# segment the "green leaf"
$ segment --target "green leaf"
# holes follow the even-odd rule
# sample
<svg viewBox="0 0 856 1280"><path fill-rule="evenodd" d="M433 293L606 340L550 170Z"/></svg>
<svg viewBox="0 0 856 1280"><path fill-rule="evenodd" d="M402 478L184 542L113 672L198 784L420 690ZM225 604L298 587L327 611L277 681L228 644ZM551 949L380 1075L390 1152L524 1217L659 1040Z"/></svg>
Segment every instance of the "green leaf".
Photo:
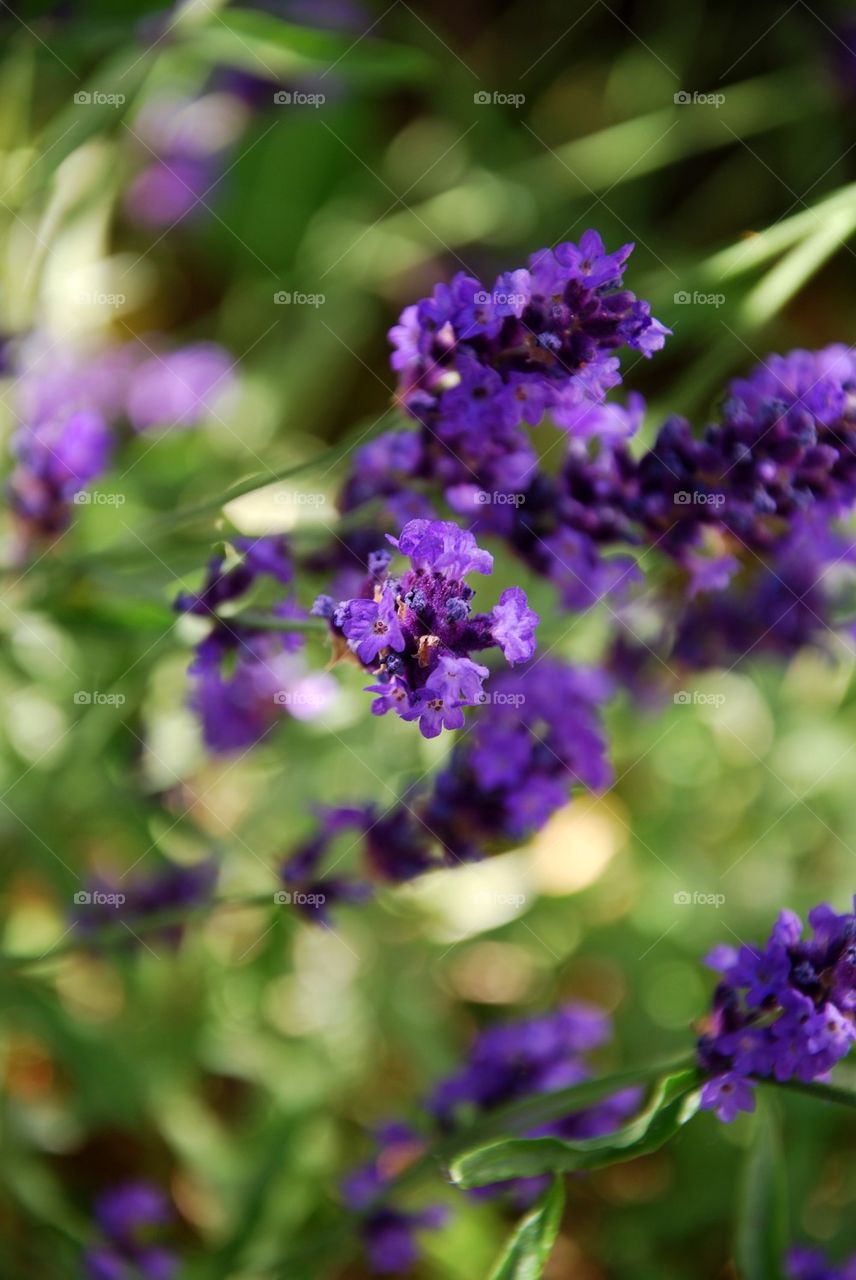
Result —
<svg viewBox="0 0 856 1280"><path fill-rule="evenodd" d="M560 1228L564 1204L564 1185L562 1179L557 1177L544 1195L522 1219L507 1242L501 1255L490 1274L489 1280L539 1280Z"/></svg>
<svg viewBox="0 0 856 1280"><path fill-rule="evenodd" d="M736 1250L739 1280L782 1280L782 1262L788 1242L786 1200L787 1190L785 1164L775 1115L770 1105L760 1105L756 1116L754 1138L747 1157L739 1193Z"/></svg>
<svg viewBox="0 0 856 1280"><path fill-rule="evenodd" d="M368 82L387 78L398 80L424 77L430 64L420 50L370 38L362 39L290 24L270 14L242 9L227 9L202 31L193 32L193 52L215 61L220 61L277 79L298 72L335 70L336 76Z"/></svg>
<svg viewBox="0 0 856 1280"><path fill-rule="evenodd" d="M519 1177L539 1176L544 1174L590 1170L633 1159L658 1149L677 1133L698 1109L699 1074L695 1067L661 1079L644 1111L628 1124L606 1137L583 1141L569 1141L551 1137L535 1138L503 1139L470 1150L454 1160L450 1168L451 1178L465 1189Z"/></svg>

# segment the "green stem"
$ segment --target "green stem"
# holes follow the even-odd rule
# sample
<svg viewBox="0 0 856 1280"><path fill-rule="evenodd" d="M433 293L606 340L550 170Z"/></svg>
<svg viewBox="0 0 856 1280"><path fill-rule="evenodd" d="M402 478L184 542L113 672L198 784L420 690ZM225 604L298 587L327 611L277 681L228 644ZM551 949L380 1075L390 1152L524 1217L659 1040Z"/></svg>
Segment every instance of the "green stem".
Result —
<svg viewBox="0 0 856 1280"><path fill-rule="evenodd" d="M773 1078L754 1077L755 1082L763 1086L768 1086L794 1093L800 1093L820 1101L841 1105L856 1110L856 1092L839 1086L820 1083L808 1083L795 1080L779 1081Z"/></svg>
<svg viewBox="0 0 856 1280"><path fill-rule="evenodd" d="M182 923L190 917L208 911L269 906L273 903L273 892L262 895L255 895L238 899L207 900L196 904L170 908L133 921L132 932L121 923L107 925L87 935L68 938L38 955L3 955L0 959L0 968L15 972L23 971L62 959L77 951L101 947L108 948L127 945L134 934L145 935Z"/></svg>

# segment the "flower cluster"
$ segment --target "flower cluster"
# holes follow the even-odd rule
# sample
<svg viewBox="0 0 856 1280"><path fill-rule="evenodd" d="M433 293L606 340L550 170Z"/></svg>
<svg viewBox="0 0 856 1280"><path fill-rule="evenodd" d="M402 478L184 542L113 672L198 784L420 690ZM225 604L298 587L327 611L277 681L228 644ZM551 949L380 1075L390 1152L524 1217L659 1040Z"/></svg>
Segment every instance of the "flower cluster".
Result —
<svg viewBox="0 0 856 1280"><path fill-rule="evenodd" d="M87 1250L83 1259L88 1280L170 1280L178 1273L179 1260L176 1255L156 1242L156 1237L173 1221L174 1215L167 1197L154 1185L142 1181L122 1184L102 1194L95 1203L95 1219L104 1241Z"/></svg>
<svg viewBox="0 0 856 1280"><path fill-rule="evenodd" d="M391 518L427 513L428 496L413 491L413 480L442 491L452 508L478 529L500 535L531 570L555 583L566 608L587 608L607 594L620 602L644 569L659 574L660 648L695 668L731 660L752 651L789 655L804 644L822 642L827 632L848 619L845 585L856 559L856 544L835 526L856 504L856 358L848 347L834 345L816 352L799 350L769 358L727 388L718 419L698 435L684 418L669 419L660 429L652 446L636 457L627 443L640 426L644 407L639 396L628 395L626 406L582 397L570 410L544 405L570 436L561 467L549 473L539 467L515 420L511 444L489 417L493 406L503 424L504 384L485 388L479 400L478 452L450 447L439 457L436 437L404 432L389 433L359 450L339 501L347 512L378 496Z"/></svg>
<svg viewBox="0 0 856 1280"><path fill-rule="evenodd" d="M856 1256L839 1266L828 1263L821 1251L803 1247L795 1247L789 1251L786 1266L786 1280L856 1280Z"/></svg>
<svg viewBox="0 0 856 1280"><path fill-rule="evenodd" d="M375 1271L384 1274L406 1271L418 1257L416 1230L441 1225L443 1210L436 1206L421 1212L406 1211L387 1203L394 1179L422 1156L430 1139L453 1135L464 1119L470 1122L516 1100L572 1086L590 1078L584 1055L608 1041L611 1033L609 1017L591 1006L571 1003L549 1014L494 1026L478 1035L463 1066L440 1083L424 1103L432 1124L430 1130L421 1134L399 1123L384 1126L377 1134L378 1152L372 1160L349 1177L342 1189L349 1207L360 1214L363 1237ZM529 1136L554 1136L570 1140L598 1137L612 1132L639 1109L643 1090L631 1087L588 1108L533 1130ZM508 1196L516 1207L529 1205L541 1191L549 1178L529 1178L483 1187L471 1194L478 1197Z"/></svg>
<svg viewBox="0 0 856 1280"><path fill-rule="evenodd" d="M377 1147L374 1157L347 1177L342 1184L343 1199L350 1210L361 1217L361 1234L373 1273L382 1275L407 1273L418 1260L419 1251L416 1235L420 1230L440 1228L447 1216L443 1206L435 1205L419 1210L410 1210L384 1203L385 1192L397 1173L406 1168L424 1152L424 1139L408 1126L396 1121L379 1127L373 1136Z"/></svg>
<svg viewBox="0 0 856 1280"><path fill-rule="evenodd" d="M372 807L332 809L322 816L317 831L286 860L282 873L284 885L322 898L325 909L339 900L355 901L366 892L360 881L349 876L324 874L323 865L335 840L345 832L352 832L369 879L398 884L442 866L477 860L490 851L506 848L534 834L566 802L575 783L599 791L612 779L598 709L611 688L601 672L569 666L555 659L543 659L517 672L503 672L494 679L489 699L466 736L455 745L448 762L425 795L408 794L388 812L379 815Z"/></svg>
<svg viewBox="0 0 856 1280"><path fill-rule="evenodd" d="M191 427L216 407L233 383L232 362L226 350L212 343L199 343L161 354L142 341L90 351L57 347L41 334L22 343L15 360L18 429L11 444L17 461L10 483L12 505L26 538L56 536L70 523L71 504L79 500L87 486L106 472L125 429L141 433L155 427Z"/></svg>
<svg viewBox="0 0 856 1280"><path fill-rule="evenodd" d="M312 610L328 618L341 654L350 653L378 678L367 690L377 695L372 709L378 716L392 709L405 721L418 721L423 737L433 738L443 730L464 727L463 707L476 706L485 699L483 684L490 671L468 655L497 646L511 665L527 660L535 651L535 629L539 620L520 588L507 588L490 614L473 614L470 607L475 591L464 581L469 573L490 574L493 556L478 547L473 535L451 522L420 520L409 520L398 537L388 539L412 564L399 578L389 575L390 552L377 552L369 557L369 572L362 595L335 604L329 596L320 597Z"/></svg>
<svg viewBox="0 0 856 1280"><path fill-rule="evenodd" d="M731 1122L739 1110L754 1110L754 1077L772 1077L780 1081L795 1079L806 1083L826 1076L833 1066L847 1054L856 1036L853 1013L856 1008L856 914L837 915L829 906L821 905L810 911L811 938L802 941L802 922L790 911L782 912L763 952L744 945L738 950L724 946L715 949L706 962L722 975L714 995L712 1009L698 1044L699 1063L709 1077L702 1094L701 1107L715 1110L722 1121Z"/></svg>
<svg viewBox="0 0 856 1280"><path fill-rule="evenodd" d="M128 932L126 942L133 945L137 928L153 917L175 913L179 918L182 913L211 901L217 881L217 865L211 858L192 865L182 866L171 863L165 864L154 870L121 878L95 877L87 883L87 887L75 894L75 905L72 919L74 926L84 937L106 928L124 925ZM166 920L158 934L167 942L179 942L183 929L182 920Z"/></svg>
<svg viewBox="0 0 856 1280"><path fill-rule="evenodd" d="M197 646L189 671L193 685L190 703L200 718L205 743L212 752L225 753L247 748L262 739L285 711L297 720L313 719L324 713L335 697L335 681L328 674L309 671L301 653L304 637L287 626L307 616L289 595L275 603L263 617L248 623L219 611L247 595L260 579L272 580L280 588L290 584L294 571L286 540L279 535L253 539L237 537L232 541L239 558L227 562L226 555L217 555L209 562L206 578L199 593L181 592L174 605L178 612L208 618L212 627Z"/></svg>
<svg viewBox="0 0 856 1280"><path fill-rule="evenodd" d="M424 825L441 844L445 862L473 861L487 851L532 837L567 800L573 785L581 784L596 792L609 786L612 777L600 717L600 706L610 694L610 682L597 670L571 667L555 659L543 659L518 672L503 673L494 683L490 702L465 739L455 747L448 765L438 775L422 811Z"/></svg>
<svg viewBox="0 0 856 1280"><path fill-rule="evenodd" d="M668 331L651 316L648 304L620 288L624 267L634 247L629 244L608 255L598 234L590 229L577 245L569 242L533 254L527 267L500 274L491 290L463 272L435 288L432 296L406 308L390 335L393 347L392 366L399 376L398 400L420 426L419 432L393 431L359 450L340 502L347 511L374 497L383 496L399 519L427 513L416 509L402 482L429 481L442 489L454 509L465 513L485 496L496 501L496 510L478 512L484 523L503 524L509 497L527 489L538 470L537 456L523 424L536 427L546 414L572 437L623 435L634 427L635 417L602 403L606 391L621 381L616 351L624 346L649 356L663 345Z"/></svg>

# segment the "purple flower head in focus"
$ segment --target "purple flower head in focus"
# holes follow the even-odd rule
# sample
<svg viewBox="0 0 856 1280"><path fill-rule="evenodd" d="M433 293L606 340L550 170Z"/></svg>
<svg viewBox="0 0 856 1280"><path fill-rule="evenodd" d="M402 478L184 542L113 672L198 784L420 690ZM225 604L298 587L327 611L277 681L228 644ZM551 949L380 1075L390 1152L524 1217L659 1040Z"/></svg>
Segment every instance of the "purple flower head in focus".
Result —
<svg viewBox="0 0 856 1280"><path fill-rule="evenodd" d="M823 904L809 913L810 936L803 940L801 922L791 911L782 912L764 949L717 947L706 962L722 975L713 997L712 1009L698 1044L699 1064L709 1077L702 1094L701 1107L715 1111L727 1123L739 1112L754 1109L753 1077L772 1077L779 1081L794 1079L804 1082L825 1078L834 1065L847 1055L856 1036L856 914L839 915Z"/></svg>
<svg viewBox="0 0 856 1280"><path fill-rule="evenodd" d="M330 605L326 597L316 602L316 611L330 618L331 629L343 652L348 651L377 677L369 689L377 695L372 709L379 715L392 709L405 720L418 720L423 736L433 738L445 728L458 729L464 725L463 708L478 705L483 697L483 683L490 671L469 655L498 646L510 663L525 661L533 655L538 617L527 605L525 593L517 587L505 591L492 614L472 613L473 590L465 579L472 573L490 574L493 557L477 545L473 534L450 522L418 519L407 522L398 538L388 538L412 566L399 577L390 576L385 556L374 557L363 595Z"/></svg>

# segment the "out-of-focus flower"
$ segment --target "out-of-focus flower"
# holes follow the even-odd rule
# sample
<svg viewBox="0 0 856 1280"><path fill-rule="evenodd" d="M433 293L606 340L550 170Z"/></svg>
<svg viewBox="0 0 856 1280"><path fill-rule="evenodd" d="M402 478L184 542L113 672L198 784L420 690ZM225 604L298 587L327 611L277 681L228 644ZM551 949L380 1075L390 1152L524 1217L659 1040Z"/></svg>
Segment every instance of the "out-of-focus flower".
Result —
<svg viewBox="0 0 856 1280"><path fill-rule="evenodd" d="M280 586L291 582L293 571L288 545L281 536L235 539L232 544L240 557L227 566L225 555L212 558L200 592L181 592L174 603L178 612L207 616L211 621L211 630L197 646L189 671L192 683L190 703L199 716L206 745L214 753L228 753L247 748L263 738L284 712L301 721L322 717L336 697L336 681L327 673L310 671L301 652L305 641L298 631L277 628L277 624L299 621L307 616L288 595L268 609L267 625L249 624L216 612L223 606L241 598L261 579L270 579Z"/></svg>
<svg viewBox="0 0 856 1280"><path fill-rule="evenodd" d="M856 1280L856 1256L841 1264L832 1264L827 1261L822 1251L804 1247L794 1247L788 1253L786 1269L787 1280Z"/></svg>
<svg viewBox="0 0 856 1280"><path fill-rule="evenodd" d="M155 1242L173 1220L174 1213L166 1196L152 1184L140 1181L120 1185L102 1194L95 1203L96 1224L104 1239L86 1251L83 1263L89 1280L172 1280L178 1273L179 1260L176 1254Z"/></svg>
<svg viewBox="0 0 856 1280"><path fill-rule="evenodd" d="M84 492L91 483L106 474L130 422L134 429L190 427L215 408L234 384L233 363L226 350L212 343L200 343L157 354L151 344L138 339L121 345L79 349L50 342L45 334L36 334L18 344L12 364L15 377L15 412L20 424L13 437L12 448L17 460L9 485L12 505L25 541L55 536L69 525L74 502L82 502Z"/></svg>
<svg viewBox="0 0 856 1280"><path fill-rule="evenodd" d="M418 1261L418 1230L442 1225L444 1214L439 1205L417 1212L390 1203L396 1177L419 1159L432 1139L453 1134L461 1123L466 1124L516 1100L569 1087L590 1078L583 1055L610 1039L609 1017L590 1005L572 1004L544 1015L494 1026L478 1035L462 1067L437 1085L425 1104L431 1127L422 1133L398 1122L385 1125L374 1135L378 1150L372 1159L349 1176L342 1189L347 1205L361 1217L361 1231L372 1265L379 1273L401 1274ZM642 1089L632 1088L535 1130L530 1136L553 1135L570 1141L606 1135L621 1126L641 1105ZM528 1206L550 1179L537 1177L483 1187L471 1194L481 1198L507 1194L517 1206Z"/></svg>
<svg viewBox="0 0 856 1280"><path fill-rule="evenodd" d="M156 355L142 361L131 375L127 395L127 416L135 430L142 431L158 425L173 427L187 427L195 425L215 408L232 387L234 363L224 349L213 343L197 343L160 356Z"/></svg>
<svg viewBox="0 0 856 1280"><path fill-rule="evenodd" d="M106 928L124 926L127 931L126 945L133 947L138 927L149 924L153 917L166 916L163 925L157 929L157 937L172 944L179 942L183 932L182 912L212 901L217 879L217 865L213 859L207 859L192 865L161 864L153 869L135 870L131 876L106 878L102 875L92 879L76 894L72 920L77 932L86 937ZM168 919L174 912L177 919Z"/></svg>

